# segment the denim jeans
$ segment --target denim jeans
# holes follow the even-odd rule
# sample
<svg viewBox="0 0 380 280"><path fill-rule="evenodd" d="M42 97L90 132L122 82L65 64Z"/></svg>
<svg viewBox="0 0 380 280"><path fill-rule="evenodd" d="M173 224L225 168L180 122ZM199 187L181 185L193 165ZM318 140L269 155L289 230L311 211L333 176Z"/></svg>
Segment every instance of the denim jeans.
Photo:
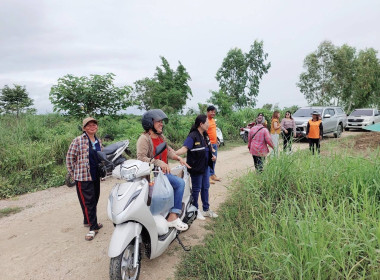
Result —
<svg viewBox="0 0 380 280"><path fill-rule="evenodd" d="M174 206L170 211L171 213L175 213L179 215L182 213L182 200L184 192L185 183L183 179L177 176L176 176L169 173L166 175L169 181L173 188L174 192Z"/></svg>
<svg viewBox="0 0 380 280"><path fill-rule="evenodd" d="M215 167L216 161L213 161L213 166L212 170L211 168L209 168L210 172L209 171L210 176L214 175L215 173ZM217 144L212 144L212 148L216 151L215 152L213 152L213 156L214 154L217 158L217 152L218 148Z"/></svg>
<svg viewBox="0 0 380 280"><path fill-rule="evenodd" d="M199 209L198 204L198 200L199 194L200 192L201 196L203 211L208 211L209 209L209 186L210 188L209 179L209 170L205 170L207 171L202 174L198 175L191 175L192 186L192 190L193 204L197 209Z"/></svg>

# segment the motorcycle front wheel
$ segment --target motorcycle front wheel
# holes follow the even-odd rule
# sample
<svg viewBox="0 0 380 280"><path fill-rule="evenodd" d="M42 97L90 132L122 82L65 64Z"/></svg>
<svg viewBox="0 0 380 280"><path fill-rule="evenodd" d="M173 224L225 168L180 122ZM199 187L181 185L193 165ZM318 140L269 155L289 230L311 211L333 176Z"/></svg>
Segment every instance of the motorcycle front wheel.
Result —
<svg viewBox="0 0 380 280"><path fill-rule="evenodd" d="M133 268L134 253L135 247L135 240L132 240L130 244L126 248L118 257L111 258L110 265L110 280L137 280L139 277L141 266L141 254L139 249L137 267Z"/></svg>

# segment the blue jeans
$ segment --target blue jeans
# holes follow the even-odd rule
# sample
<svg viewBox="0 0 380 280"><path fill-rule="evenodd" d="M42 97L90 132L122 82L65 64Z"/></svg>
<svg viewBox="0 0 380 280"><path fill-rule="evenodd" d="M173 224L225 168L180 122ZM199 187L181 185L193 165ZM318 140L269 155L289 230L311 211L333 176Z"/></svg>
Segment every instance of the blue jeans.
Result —
<svg viewBox="0 0 380 280"><path fill-rule="evenodd" d="M185 183L183 179L169 173L166 175L169 181L173 188L174 192L174 207L170 210L171 213L175 213L179 215L182 213L182 200L184 192Z"/></svg>
<svg viewBox="0 0 380 280"><path fill-rule="evenodd" d="M209 179L209 170L205 170L207 171L203 173L205 174L195 175L191 175L193 204L198 210L198 201L199 193L201 193L201 197L203 209L203 211L208 211L209 209L209 186L210 188Z"/></svg>
<svg viewBox="0 0 380 280"><path fill-rule="evenodd" d="M210 176L214 175L215 173L215 167L216 161L213 161L213 166L212 170L211 168L209 168L210 172L209 171ZM217 144L212 144L212 148L216 151L215 152L213 152L213 156L214 154L217 158L217 152L218 148Z"/></svg>

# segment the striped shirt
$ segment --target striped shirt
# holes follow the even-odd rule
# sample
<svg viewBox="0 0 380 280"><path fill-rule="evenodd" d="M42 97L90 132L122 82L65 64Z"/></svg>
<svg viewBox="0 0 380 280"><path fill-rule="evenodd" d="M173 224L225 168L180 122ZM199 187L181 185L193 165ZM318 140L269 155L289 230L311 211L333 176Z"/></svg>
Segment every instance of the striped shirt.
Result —
<svg viewBox="0 0 380 280"><path fill-rule="evenodd" d="M66 167L72 178L77 181L93 181L90 173L89 154L89 139L85 133L75 138L72 142L67 153L66 158ZM100 146L102 147L100 139L98 139Z"/></svg>
<svg viewBox="0 0 380 280"><path fill-rule="evenodd" d="M261 124L259 124L251 128L248 137L248 147L251 154L255 156L262 156L260 157L266 156L269 152L268 145L273 148L273 145L272 140L269 131ZM252 139L253 135L255 137Z"/></svg>
<svg viewBox="0 0 380 280"><path fill-rule="evenodd" d="M287 118L283 118L281 122L281 129L284 131L288 129L288 128L292 128L294 132L295 130L296 132L296 125L294 119Z"/></svg>

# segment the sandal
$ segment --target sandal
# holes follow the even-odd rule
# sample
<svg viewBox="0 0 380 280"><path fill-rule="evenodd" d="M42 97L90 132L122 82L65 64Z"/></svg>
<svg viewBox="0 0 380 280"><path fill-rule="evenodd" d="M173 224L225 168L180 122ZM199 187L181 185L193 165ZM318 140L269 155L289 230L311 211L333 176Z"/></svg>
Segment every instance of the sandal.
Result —
<svg viewBox="0 0 380 280"><path fill-rule="evenodd" d="M167 224L168 222L168 227L174 227L178 230L180 231L184 231L188 229L188 225L187 224L182 222L178 217L177 219L169 222L168 220Z"/></svg>
<svg viewBox="0 0 380 280"><path fill-rule="evenodd" d="M86 241L90 241L94 239L95 236L98 232L98 230L94 230L96 231L90 231L86 234L85 239Z"/></svg>
<svg viewBox="0 0 380 280"><path fill-rule="evenodd" d="M98 223L98 229L101 229L103 226L101 223ZM84 227L90 227L90 225L88 224L84 224Z"/></svg>

